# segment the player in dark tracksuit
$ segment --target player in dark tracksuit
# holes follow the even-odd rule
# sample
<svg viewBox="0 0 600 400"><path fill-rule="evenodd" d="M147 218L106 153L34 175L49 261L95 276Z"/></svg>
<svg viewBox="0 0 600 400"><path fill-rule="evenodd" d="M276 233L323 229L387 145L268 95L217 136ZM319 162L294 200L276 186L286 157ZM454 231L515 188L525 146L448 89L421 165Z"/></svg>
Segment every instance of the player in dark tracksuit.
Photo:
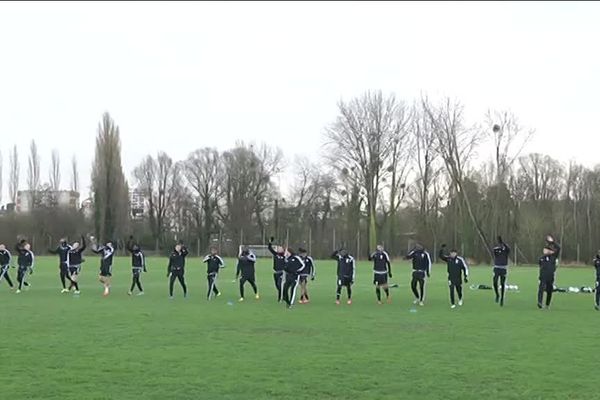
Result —
<svg viewBox="0 0 600 400"><path fill-rule="evenodd" d="M354 283L355 275L355 260L344 248L336 251L332 254L332 258L337 260L337 279L336 300L336 304L340 305L340 300L342 287L346 287L348 299L347 304L352 304L352 284Z"/></svg>
<svg viewBox="0 0 600 400"><path fill-rule="evenodd" d="M216 283L219 272L221 268L224 268L225 264L222 258L218 254L218 249L215 247L211 247L210 252L204 259L203 262L207 264L207 277L208 285L207 300L211 300L211 295L220 296L221 294L217 288Z"/></svg>
<svg viewBox="0 0 600 400"><path fill-rule="evenodd" d="M5 279L11 289L15 288L9 275L10 262L12 257L10 252L4 244L0 244L0 280Z"/></svg>
<svg viewBox="0 0 600 400"><path fill-rule="evenodd" d="M59 271L62 288L61 293L68 293L69 291L66 287L66 279L69 279L68 266L69 268L69 252L71 248L67 242L66 238L62 238L58 246L54 249L48 249L48 253L58 255L59 259Z"/></svg>
<svg viewBox="0 0 600 400"><path fill-rule="evenodd" d="M552 296L554 289L554 283L557 264L557 255L560 250L551 244L547 244L543 251L543 255L539 260L540 271L539 272L539 281L537 305L540 309L544 309L543 300L543 295L546 291L546 297L545 308L548 309L551 303Z"/></svg>
<svg viewBox="0 0 600 400"><path fill-rule="evenodd" d="M16 245L16 249L18 254L18 271L17 276L18 288L15 293L20 293L23 286L30 286L28 282L25 281L27 273L31 274L33 273L34 263L35 258L34 254L31 250L30 244L26 240L22 240Z"/></svg>
<svg viewBox="0 0 600 400"><path fill-rule="evenodd" d="M307 289L308 279L313 280L315 279L316 271L315 264L313 258L309 256L307 250L300 248L298 251L301 258L305 264L305 268L300 275L301 296L299 303L304 304L309 303L309 297Z"/></svg>
<svg viewBox="0 0 600 400"><path fill-rule="evenodd" d="M493 283L495 294L495 301L502 306L504 305L505 292L506 288L506 280L510 250L510 247L504 243L501 236L498 236L498 244L492 249L494 254ZM498 282L500 279L501 291L499 292Z"/></svg>
<svg viewBox="0 0 600 400"><path fill-rule="evenodd" d="M464 283L468 283L468 266L466 260L462 257L458 256L457 250L451 249L449 255L445 255L445 245L442 245L442 248L440 249L439 256L443 261L447 262L448 282L449 284L451 308L455 308L455 290L458 296L458 305L462 307L463 301L463 294L462 290L463 276L464 273Z"/></svg>
<svg viewBox="0 0 600 400"><path fill-rule="evenodd" d="M169 261L167 271L167 275L169 278L169 298L173 300L173 292L175 280L178 280L183 290L184 298L187 298L187 288L184 277L185 273L185 260L188 254L186 247L182 243L178 243L175 247L169 258Z"/></svg>
<svg viewBox="0 0 600 400"><path fill-rule="evenodd" d="M273 272L274 282L276 289L278 293L278 302L281 302L283 299L283 290L285 270L285 256L283 248L277 245L276 250L273 246L274 237L271 237L268 245L268 249L273 256Z"/></svg>
<svg viewBox="0 0 600 400"><path fill-rule="evenodd" d="M127 250L131 253L132 277L132 281L128 295L131 296L136 286L139 291L138 296L144 295L144 291L141 282L140 277L142 273L147 271L145 261L145 256L139 244L133 242L133 236L130 236L129 240L127 244Z"/></svg>
<svg viewBox="0 0 600 400"><path fill-rule="evenodd" d="M80 292L78 283L81 270L81 266L83 262L82 252L86 249L86 243L85 238L82 234L81 238L81 242L74 242L70 247L68 254L68 274L67 276L71 283L68 291L70 291L71 287L75 288L74 294L79 296Z"/></svg>
<svg viewBox="0 0 600 400"><path fill-rule="evenodd" d="M99 280L102 284L104 288L103 296L108 296L110 292L110 288L112 279L112 269L113 261L114 249L113 245L111 241L106 242L104 246L98 247L93 236L89 239L91 239L93 244L92 249L93 252L101 255L101 259L99 276Z"/></svg>
<svg viewBox="0 0 600 400"><path fill-rule="evenodd" d="M256 300L260 299L256 283L255 274L255 268L256 256L251 252L247 249L243 249L238 260L236 271L236 279L239 278L240 302L244 301L244 283L249 282L255 294Z"/></svg>
<svg viewBox="0 0 600 400"><path fill-rule="evenodd" d="M599 250L596 255L594 259L594 266L596 275L595 290L595 309L599 311L600 311L600 250Z"/></svg>
<svg viewBox="0 0 600 400"><path fill-rule="evenodd" d="M303 260L299 255L295 254L294 249L287 249L285 268L285 281L283 289L283 298L288 308L292 307L295 301L297 288L299 284L300 276L306 268Z"/></svg>
<svg viewBox="0 0 600 400"><path fill-rule="evenodd" d="M404 258L412 260L412 272L411 289L415 297L413 304L418 304L422 307L424 305L425 291L425 278L430 277L431 271L431 258L429 254L422 245L418 244L407 254L408 255Z"/></svg>
<svg viewBox="0 0 600 400"><path fill-rule="evenodd" d="M388 284L388 277L392 277L390 257L387 252L385 252L382 245L377 245L376 251L368 257L368 261L373 261L373 269L374 277L373 282L375 286L376 296L378 304L381 304L381 287L385 292L388 304L391 301Z"/></svg>

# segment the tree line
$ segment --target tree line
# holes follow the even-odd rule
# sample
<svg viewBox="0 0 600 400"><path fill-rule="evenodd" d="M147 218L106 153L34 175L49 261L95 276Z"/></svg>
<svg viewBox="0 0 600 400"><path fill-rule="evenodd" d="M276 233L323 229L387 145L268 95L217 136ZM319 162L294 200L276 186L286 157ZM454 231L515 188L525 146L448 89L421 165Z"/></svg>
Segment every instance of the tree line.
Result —
<svg viewBox="0 0 600 400"><path fill-rule="evenodd" d="M317 257L327 257L333 249L343 245L359 257L364 257L379 243L384 243L392 256L404 254L417 241L434 251L443 243L454 246L474 261L488 262L495 239L499 234L516 247L512 254L522 263L534 263L539 255L545 234L553 233L563 245L563 260L586 261L597 251L600 192L600 167L588 168L573 162L564 164L547 155L527 152L527 144L535 132L522 126L511 111L489 111L474 123L466 121L463 104L450 99L434 101L425 96L410 103L378 91L370 91L348 101L339 101L337 117L323 131L324 152L317 161L299 155L291 162L285 162L281 150L269 145L241 141L225 152L209 146L192 150L185 159L175 160L164 152L147 155L127 177L121 167L120 129L107 113L103 116L98 128L95 158L92 171L93 219L86 225L100 238L125 238L134 233L145 248L166 251L175 240L182 239L201 254L212 244L219 245L227 256L235 254L240 244L265 244L271 235L284 244L307 247ZM144 218L131 218L128 194L130 187L143 192L146 199ZM34 153L31 148L28 179L29 186L38 184ZM10 154L9 187L12 183L17 154ZM18 224L19 216L12 216L16 228L27 234L26 223ZM291 178L284 193L278 180Z"/></svg>

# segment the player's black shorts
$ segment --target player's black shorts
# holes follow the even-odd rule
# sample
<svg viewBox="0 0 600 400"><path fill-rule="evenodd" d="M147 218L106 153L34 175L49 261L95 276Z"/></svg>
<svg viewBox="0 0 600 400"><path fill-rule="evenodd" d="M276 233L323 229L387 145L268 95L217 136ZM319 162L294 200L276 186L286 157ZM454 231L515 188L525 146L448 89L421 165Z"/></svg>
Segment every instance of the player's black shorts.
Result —
<svg viewBox="0 0 600 400"><path fill-rule="evenodd" d="M64 262L61 262L59 266L60 271L66 273L68 272L68 264Z"/></svg>
<svg viewBox="0 0 600 400"><path fill-rule="evenodd" d="M68 270L70 275L76 275L80 273L80 266L69 266Z"/></svg>
<svg viewBox="0 0 600 400"><path fill-rule="evenodd" d="M457 286L461 286L463 282L462 283L462 279L458 278L456 278L452 277L448 279L449 286L452 285Z"/></svg>
<svg viewBox="0 0 600 400"><path fill-rule="evenodd" d="M539 276L539 280L547 285L553 285L555 280L555 278L554 274L542 274Z"/></svg>
<svg viewBox="0 0 600 400"><path fill-rule="evenodd" d="M413 270L412 276L414 280L415 279L420 280L425 279L426 273L425 271L421 270Z"/></svg>
<svg viewBox="0 0 600 400"><path fill-rule="evenodd" d="M495 276L506 276L507 274L507 269L503 268L494 267L493 271Z"/></svg>
<svg viewBox="0 0 600 400"><path fill-rule="evenodd" d="M338 277L338 285L343 286L350 286L352 283L352 277L348 277L344 276L342 277Z"/></svg>
<svg viewBox="0 0 600 400"><path fill-rule="evenodd" d="M310 276L306 275L300 275L300 283L307 283L308 281L308 277Z"/></svg>
<svg viewBox="0 0 600 400"><path fill-rule="evenodd" d="M141 273L143 269L141 268L133 267L132 270L132 275L136 276L141 274Z"/></svg>
<svg viewBox="0 0 600 400"><path fill-rule="evenodd" d="M105 277L111 277L112 275L112 266L102 266L100 269L100 276Z"/></svg>
<svg viewBox="0 0 600 400"><path fill-rule="evenodd" d="M375 273L374 276L374 281L373 279L374 284L379 285L384 285L388 283L388 275L387 273L383 274L379 274Z"/></svg>

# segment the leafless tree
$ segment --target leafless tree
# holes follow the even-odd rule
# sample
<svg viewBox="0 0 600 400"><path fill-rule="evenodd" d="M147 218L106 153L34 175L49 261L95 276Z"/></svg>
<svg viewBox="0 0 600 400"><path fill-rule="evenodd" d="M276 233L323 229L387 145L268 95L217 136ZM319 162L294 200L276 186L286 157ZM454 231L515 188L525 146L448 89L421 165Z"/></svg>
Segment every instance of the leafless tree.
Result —
<svg viewBox="0 0 600 400"><path fill-rule="evenodd" d="M174 205L173 200L176 194L176 186L180 178L180 165L176 163L164 152L160 152L155 160L152 156L147 156L145 160L134 170L134 176L139 186L147 194L149 209L149 217L150 227L154 238L161 243L164 238L164 234L169 227L167 216L170 210Z"/></svg>
<svg viewBox="0 0 600 400"><path fill-rule="evenodd" d="M71 190L77 192L79 192L79 177L77 160L75 155L73 155L71 162Z"/></svg>
<svg viewBox="0 0 600 400"><path fill-rule="evenodd" d="M19 185L20 165L19 163L17 146L15 144L9 158L9 167L10 171L9 182L9 195L11 203L16 203L17 199L17 194L19 189Z"/></svg>
<svg viewBox="0 0 600 400"><path fill-rule="evenodd" d="M221 178L223 177L221 158L219 152L213 148L203 148L195 151L190 154L183 164L183 170L187 183L191 186L192 190L190 197L196 200L197 204L194 208L193 215L200 234L202 248L206 248L209 244L210 234L216 224L215 217L216 217L219 198Z"/></svg>
<svg viewBox="0 0 600 400"><path fill-rule="evenodd" d="M451 187L455 189L455 193L461 200L460 204L464 205L469 218L481 241L486 251L490 252L490 244L475 213L465 186L467 161L473 154L481 139L481 134L474 129L465 126L463 114L463 106L459 103L446 99L436 106L432 105L427 98L422 98L423 109L430 120L435 137L435 148L443 161L448 175L451 180Z"/></svg>
<svg viewBox="0 0 600 400"><path fill-rule="evenodd" d="M34 140L32 140L30 146L30 153L28 163L28 179L27 177L28 188L30 192L32 207L36 207L38 199L38 192L40 188L40 159L36 144Z"/></svg>
<svg viewBox="0 0 600 400"><path fill-rule="evenodd" d="M368 92L359 98L355 98L349 102L340 101L338 106L340 115L335 123L326 130L326 135L329 161L339 169L353 170L358 178L360 186L364 188L367 208L367 215L369 222L369 246L374 247L376 243L375 214L377 207L377 202L382 186L382 180L386 173L386 162L393 150L394 139L398 136L403 121L399 121L399 104L393 94L385 98L381 92Z"/></svg>
<svg viewBox="0 0 600 400"><path fill-rule="evenodd" d="M521 154L527 144L533 136L535 131L533 129L525 130L520 124L516 116L511 111L496 111L488 110L485 116L485 122L486 130L491 136L494 147L494 155L496 178L496 184L505 183L509 172L515 162Z"/></svg>
<svg viewBox="0 0 600 400"><path fill-rule="evenodd" d="M49 173L49 179L50 185L53 191L58 191L60 188L61 175L60 168L60 156L58 150L54 149L52 152L51 161L51 167Z"/></svg>

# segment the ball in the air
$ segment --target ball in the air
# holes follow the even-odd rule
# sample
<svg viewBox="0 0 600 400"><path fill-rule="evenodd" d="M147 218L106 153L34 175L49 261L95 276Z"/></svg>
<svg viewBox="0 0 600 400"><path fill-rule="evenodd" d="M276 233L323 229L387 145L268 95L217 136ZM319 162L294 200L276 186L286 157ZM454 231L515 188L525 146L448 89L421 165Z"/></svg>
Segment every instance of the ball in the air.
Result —
<svg viewBox="0 0 600 400"><path fill-rule="evenodd" d="M495 133L499 132L501 128L498 124L494 124L493 127L493 132Z"/></svg>

